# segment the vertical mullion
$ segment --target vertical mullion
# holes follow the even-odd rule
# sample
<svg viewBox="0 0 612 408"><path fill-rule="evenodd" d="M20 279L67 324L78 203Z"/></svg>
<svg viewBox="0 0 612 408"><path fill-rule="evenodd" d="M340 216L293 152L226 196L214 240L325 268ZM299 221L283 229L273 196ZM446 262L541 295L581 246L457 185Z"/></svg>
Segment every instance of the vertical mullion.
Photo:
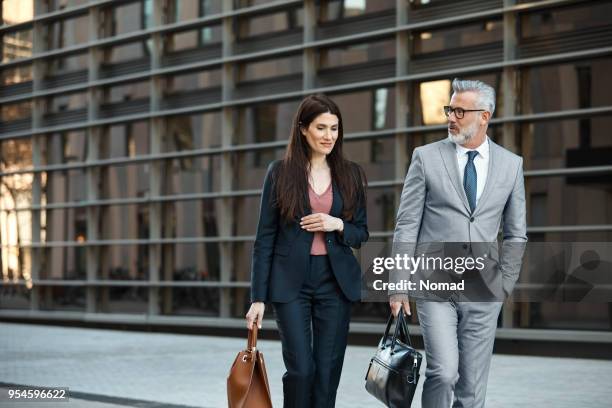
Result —
<svg viewBox="0 0 612 408"><path fill-rule="evenodd" d="M231 236L233 223L232 198L217 199L215 207L218 213L218 231L220 236ZM220 258L219 262L220 272L220 281L225 282L230 281L234 265L233 258L233 242L219 242ZM224 106L221 113L222 120L221 127L221 147L231 146L235 130L233 117L237 108ZM235 76L236 68L233 62L225 62L222 67L222 102L232 100L235 86ZM233 28L234 19L230 17L224 17L222 25L222 57L228 57L233 54L235 38ZM221 191L232 191L232 166L230 153L222 153L221 158L220 171ZM229 317L231 313L231 295L230 288L220 288L219 313L220 317ZM233 0L223 0L223 13L233 11Z"/></svg>
<svg viewBox="0 0 612 408"><path fill-rule="evenodd" d="M35 21L33 24L33 46L32 50L34 55L38 54L45 51L44 30L44 22ZM32 70L32 81L33 91L35 92L41 89L44 75L45 65L43 60L38 59L33 61ZM32 163L34 167L38 167L42 165L42 144L46 134L33 135L31 140L32 148ZM38 280L40 276L43 248L31 246L31 280ZM44 106L44 100L39 97L32 99L32 130L42 127L42 121ZM32 227L31 236L31 240L33 244L40 243L41 239L41 209L36 209L31 212ZM32 189L32 206L40 206L42 198L42 178L41 173L37 172L33 174ZM41 294L39 287L33 285L30 300L30 310L39 310ZM35 15L43 14L45 9L43 0L34 0L34 11Z"/></svg>
<svg viewBox="0 0 612 408"><path fill-rule="evenodd" d="M104 131L99 127L87 127L87 153L86 161L91 162L99 159L99 150L100 134ZM97 272L99 268L99 260L100 248L96 246L86 246L86 280L90 282L97 279ZM88 206L86 210L87 240L95 241L99 239L98 223L100 208L96 206ZM97 166L86 167L87 195L88 201L98 200L99 194L98 188L100 171ZM100 93L98 87L90 87L87 92L88 102L88 121L94 121L99 117ZM99 77L100 54L97 47L91 47L88 51L88 75L89 81L96 81ZM89 39L92 43L99 38L100 16L100 9L94 6L89 9ZM93 286L88 285L86 289L86 312L94 314L97 310L97 303L96 299L97 289Z"/></svg>
<svg viewBox="0 0 612 408"><path fill-rule="evenodd" d="M303 77L303 89L305 90L314 88L316 85L316 49L312 47L303 48L303 59L302 63ZM305 0L303 8L304 21L303 28L303 44L315 41L316 29L316 17L314 0ZM320 7L324 7L323 2Z"/></svg>
<svg viewBox="0 0 612 408"><path fill-rule="evenodd" d="M395 128L404 128L408 126L410 121L409 101L412 87L411 84L405 81L395 83ZM396 77L408 75L409 49L410 33L405 30L397 31L396 38ZM397 133L394 138L394 176L395 180L403 180L406 172L406 166L408 159L406 150L407 148L407 135ZM408 9L409 5L407 0L396 0L396 25L399 27L408 23ZM401 196L402 184L395 189L394 198L395 208L398 208Z"/></svg>
<svg viewBox="0 0 612 408"><path fill-rule="evenodd" d="M160 278L162 244L157 243L148 243L149 267L149 281L150 285L148 289L148 314L153 315L160 314L160 290L157 284ZM154 117L149 120L150 132L150 153L155 155L162 153L163 133L165 118ZM162 202L149 203L149 240L160 240L162 233ZM158 160L150 162L149 185L150 195L156 197L161 195L163 171L163 162ZM163 39L161 33L153 33L149 42L151 46L150 55L151 69L158 69L161 65L161 55L163 51ZM150 108L151 112L159 111L161 106L162 90L161 78L153 74L150 78ZM163 0L153 0L152 14L153 26L160 26L163 22Z"/></svg>
<svg viewBox="0 0 612 408"><path fill-rule="evenodd" d="M398 81L395 86L395 128L403 128L409 126L411 120L409 107L412 91L412 84L406 81ZM396 34L396 68L395 73L396 77L404 76L408 74L408 66L410 57L409 50L410 32L406 30L399 30ZM394 139L394 176L395 180L404 180L406 171L406 165L408 161L407 148L407 139L408 135L404 133L396 133ZM396 0L396 26L399 27L407 24L409 19L409 4L408 0ZM394 208L399 208L403 184L399 184L394 190ZM416 315L414 313L411 321L414 321Z"/></svg>
<svg viewBox="0 0 612 408"><path fill-rule="evenodd" d="M502 105L503 117L513 117L516 113L517 88L516 86L517 68L513 67L504 67L502 73L501 89L503 97ZM505 12L503 18L503 41L504 47L503 56L505 61L510 61L515 59L517 54L517 24L516 20L517 16L515 12ZM519 145L517 141L516 123L510 122L505 122L502 127L502 145L509 149L518 153ZM502 310L502 327L513 327L515 303L510 300L505 300ZM516 0L504 0L504 6L509 7L516 4ZM528 312L528 310L521 310L521 313ZM528 303L523 303L526 307L528 307Z"/></svg>

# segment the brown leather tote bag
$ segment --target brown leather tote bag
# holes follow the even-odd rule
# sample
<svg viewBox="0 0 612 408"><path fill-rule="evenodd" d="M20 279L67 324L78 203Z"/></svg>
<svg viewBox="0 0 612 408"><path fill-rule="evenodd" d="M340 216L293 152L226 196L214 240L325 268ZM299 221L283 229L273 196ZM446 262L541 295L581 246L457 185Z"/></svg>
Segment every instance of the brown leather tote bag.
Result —
<svg viewBox="0 0 612 408"><path fill-rule="evenodd" d="M228 408L272 408L271 398L265 365L263 355L256 347L257 343L257 325L253 323L253 329L249 331L247 349L239 353L234 361L227 379Z"/></svg>

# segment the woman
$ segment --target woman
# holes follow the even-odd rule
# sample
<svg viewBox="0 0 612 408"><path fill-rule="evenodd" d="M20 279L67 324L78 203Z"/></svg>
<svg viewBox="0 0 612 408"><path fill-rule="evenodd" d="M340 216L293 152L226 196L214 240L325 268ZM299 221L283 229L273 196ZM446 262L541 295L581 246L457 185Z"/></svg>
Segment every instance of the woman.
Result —
<svg viewBox="0 0 612 408"><path fill-rule="evenodd" d="M248 329L255 323L261 327L266 301L274 304L286 371L283 377L284 407L334 407L345 351L352 303L360 298L361 269L351 249L360 247L369 237L366 215L365 176L361 168L343 157L342 149L343 135L342 117L336 104L326 96L320 94L306 97L300 105L293 120L289 144L284 159L271 163L264 182L259 221L253 253L251 284L251 306L246 316Z"/></svg>

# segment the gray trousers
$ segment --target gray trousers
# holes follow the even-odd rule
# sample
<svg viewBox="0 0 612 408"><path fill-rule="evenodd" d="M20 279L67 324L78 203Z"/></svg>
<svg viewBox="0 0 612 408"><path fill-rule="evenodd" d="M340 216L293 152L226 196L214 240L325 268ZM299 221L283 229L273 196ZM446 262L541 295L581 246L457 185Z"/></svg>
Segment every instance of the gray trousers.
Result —
<svg viewBox="0 0 612 408"><path fill-rule="evenodd" d="M427 364L422 399L422 408L445 408L454 407L477 408L485 406L485 396L498 316L503 302L456 302L452 300L440 302L417 299L416 303L419 320L423 335Z"/></svg>

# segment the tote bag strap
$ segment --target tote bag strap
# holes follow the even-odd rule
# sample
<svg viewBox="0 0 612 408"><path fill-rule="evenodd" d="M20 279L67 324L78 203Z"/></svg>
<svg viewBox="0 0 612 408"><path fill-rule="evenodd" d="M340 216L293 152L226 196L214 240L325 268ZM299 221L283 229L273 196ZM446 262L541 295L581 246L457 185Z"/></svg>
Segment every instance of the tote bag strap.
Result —
<svg viewBox="0 0 612 408"><path fill-rule="evenodd" d="M258 328L256 324L255 323L252 325L252 329L248 331L247 351L252 352L257 349L256 348L257 344Z"/></svg>

